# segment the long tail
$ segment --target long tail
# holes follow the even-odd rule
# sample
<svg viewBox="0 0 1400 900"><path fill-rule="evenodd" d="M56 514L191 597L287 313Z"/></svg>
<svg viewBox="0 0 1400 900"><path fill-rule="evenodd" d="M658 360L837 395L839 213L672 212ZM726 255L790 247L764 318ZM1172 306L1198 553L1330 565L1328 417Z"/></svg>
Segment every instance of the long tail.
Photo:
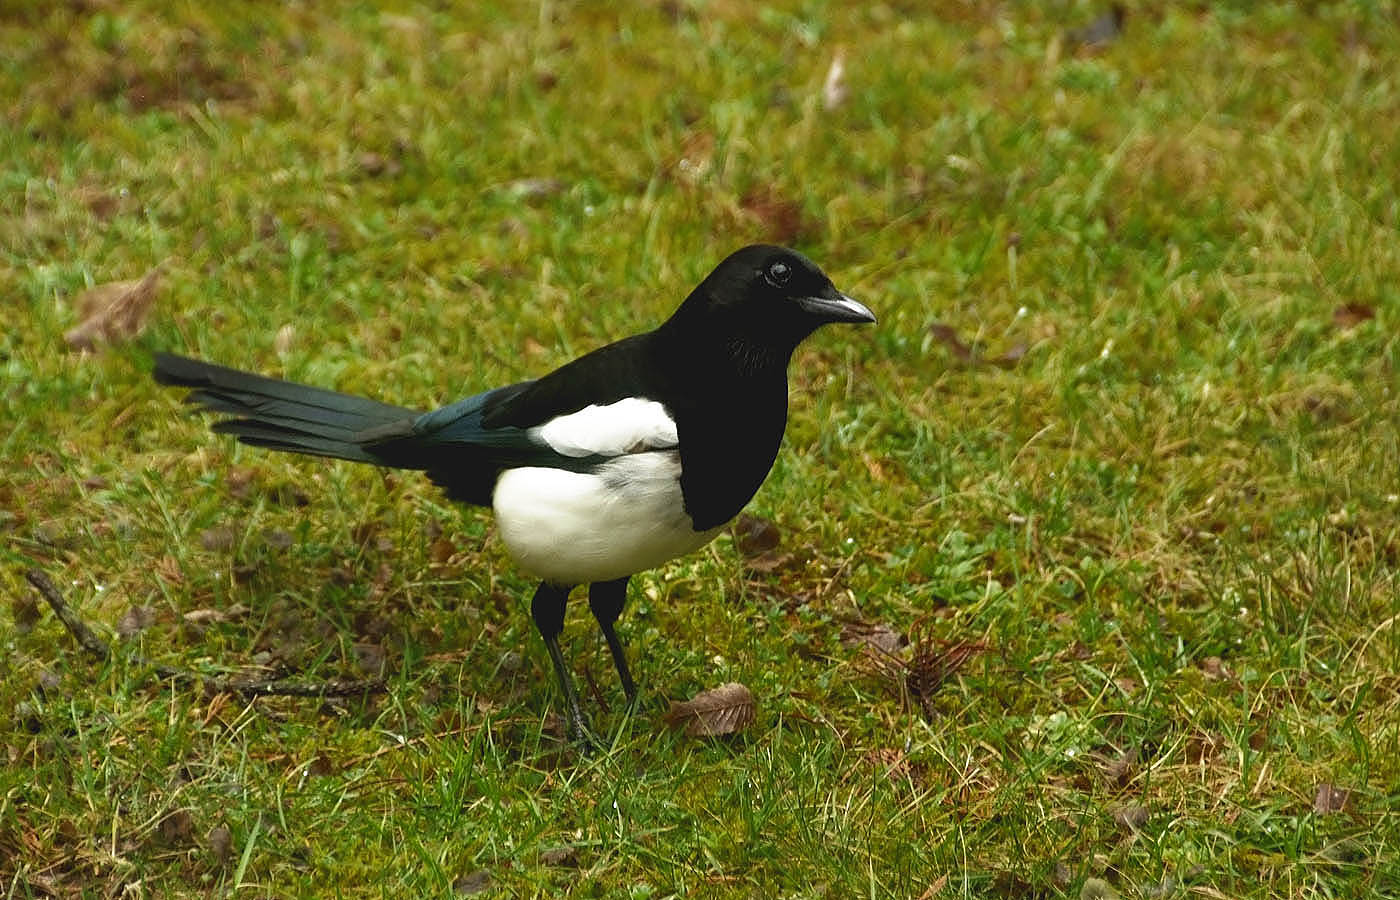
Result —
<svg viewBox="0 0 1400 900"><path fill-rule="evenodd" d="M396 464L366 450L366 446L384 438L385 434L409 430L420 412L359 397L249 373L177 355L157 353L153 375L160 384L191 388L185 401L202 411L231 415L213 425L213 431L235 435L243 443L290 452L380 464Z"/></svg>

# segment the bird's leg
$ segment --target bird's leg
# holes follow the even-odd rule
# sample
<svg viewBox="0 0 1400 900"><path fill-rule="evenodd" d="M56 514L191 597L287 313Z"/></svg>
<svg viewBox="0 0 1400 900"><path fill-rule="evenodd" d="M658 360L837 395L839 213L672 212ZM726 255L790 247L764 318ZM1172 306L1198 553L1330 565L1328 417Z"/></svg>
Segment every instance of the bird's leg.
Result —
<svg viewBox="0 0 1400 900"><path fill-rule="evenodd" d="M573 740L588 743L591 739L571 676L562 654L557 638L562 630L566 605L570 588L542 582L535 593L532 602L532 615L537 628L543 639L553 663L566 706L568 732Z"/></svg>
<svg viewBox="0 0 1400 900"><path fill-rule="evenodd" d="M590 608L598 622L609 647L628 702L635 703L637 695L636 687L628 667L623 647L614 629L614 624L621 614L625 602L628 576L611 581L591 583L589 590L589 602Z"/></svg>

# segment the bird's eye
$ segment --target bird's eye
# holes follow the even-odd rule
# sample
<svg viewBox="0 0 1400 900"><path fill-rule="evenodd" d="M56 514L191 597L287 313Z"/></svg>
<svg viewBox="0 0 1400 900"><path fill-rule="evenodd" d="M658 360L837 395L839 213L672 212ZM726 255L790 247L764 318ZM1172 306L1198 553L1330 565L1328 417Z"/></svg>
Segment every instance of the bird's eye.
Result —
<svg viewBox="0 0 1400 900"><path fill-rule="evenodd" d="M767 270L767 280L775 286L780 286L786 284L790 277L791 273L790 267L781 261L770 264Z"/></svg>

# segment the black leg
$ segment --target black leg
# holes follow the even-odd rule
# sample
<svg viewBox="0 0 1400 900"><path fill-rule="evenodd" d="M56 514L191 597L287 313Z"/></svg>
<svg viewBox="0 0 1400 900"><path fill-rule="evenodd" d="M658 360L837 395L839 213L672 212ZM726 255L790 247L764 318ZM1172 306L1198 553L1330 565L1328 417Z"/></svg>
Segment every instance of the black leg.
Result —
<svg viewBox="0 0 1400 900"><path fill-rule="evenodd" d="M532 602L532 616L549 652L565 702L569 735L575 740L586 743L590 741L590 734L583 716L574 684L558 643L558 637L562 630L566 605L570 588L553 585L547 582L542 582L535 593Z"/></svg>
<svg viewBox="0 0 1400 900"><path fill-rule="evenodd" d="M637 694L635 685L627 665L624 650L614 628L614 624L621 614L625 602L628 576L611 581L591 583L589 591L589 604L607 642L628 701L635 702Z"/></svg>

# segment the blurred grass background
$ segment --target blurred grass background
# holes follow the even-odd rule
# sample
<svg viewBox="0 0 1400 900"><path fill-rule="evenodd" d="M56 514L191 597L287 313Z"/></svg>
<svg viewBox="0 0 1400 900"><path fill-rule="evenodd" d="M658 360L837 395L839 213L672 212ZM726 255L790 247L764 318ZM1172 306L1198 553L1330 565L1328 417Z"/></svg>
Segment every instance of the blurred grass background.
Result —
<svg viewBox="0 0 1400 900"><path fill-rule="evenodd" d="M1394 2L1124 4L1065 2L528 4L9 2L0 5L0 361L4 402L0 635L0 881L7 896L872 896L1372 897L1400 895L1400 447L1396 373L1400 262L1400 22ZM779 552L746 561L730 540L637 579L623 629L645 697L637 716L624 717L605 650L580 603L564 636L611 752L583 760L560 746L549 667L528 622L529 583L508 565L485 512L451 508L417 477L260 453L212 436L147 379L150 350L163 348L424 408L537 372L659 321L725 253L757 239L797 245L881 317L873 331L820 333L795 358L789 440L753 510L780 528ZM389 692L365 702L238 699L155 682L137 657L217 675L275 670L321 679L387 672ZM91 356L68 351L84 290L159 267L162 279L144 335ZM664 702L731 679L749 684L760 701L758 724L732 742L694 742L663 726ZM110 664L84 657L23 582L35 565L56 578L82 616L119 636ZM914 640L889 659L864 645L869 634ZM959 645L981 648L955 674L941 673Z"/></svg>

